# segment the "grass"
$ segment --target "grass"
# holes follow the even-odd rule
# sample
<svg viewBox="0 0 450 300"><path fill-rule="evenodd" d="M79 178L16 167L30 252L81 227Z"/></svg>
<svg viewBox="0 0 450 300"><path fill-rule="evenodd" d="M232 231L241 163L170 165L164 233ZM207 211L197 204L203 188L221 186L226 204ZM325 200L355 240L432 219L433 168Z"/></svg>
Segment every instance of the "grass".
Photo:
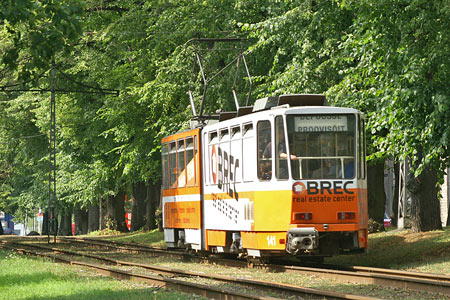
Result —
<svg viewBox="0 0 450 300"><path fill-rule="evenodd" d="M0 270L2 270L0 277L0 299L31 300L47 299L46 300L58 299L68 300L72 299L77 300L81 299L85 300L110 299L114 300L133 299L199 299L199 297L177 292L168 291L126 281L120 281L97 275L91 271L83 268L66 266L60 264L56 267L54 263L45 260L18 255L14 253L0 249Z"/></svg>
<svg viewBox="0 0 450 300"><path fill-rule="evenodd" d="M119 232L107 230L91 232L89 236L92 237L100 236L106 239L114 241L123 242L137 243L155 247L165 247L164 237L164 233L159 231L157 229L150 231L145 231L141 230L133 232L127 234L123 234Z"/></svg>
<svg viewBox="0 0 450 300"><path fill-rule="evenodd" d="M398 269L413 269L419 271L450 274L450 226L441 231L434 231L419 233L414 233L408 230L398 231L391 231L369 235L369 250L367 254L361 255L355 255L337 256L326 260L330 263L356 265Z"/></svg>
<svg viewBox="0 0 450 300"><path fill-rule="evenodd" d="M7 299L29 300L34 299L60 299L65 300L94 299L138 299L198 299L201 297L147 286L127 281L120 281L97 275L89 269L59 264L55 266L53 262L38 258L22 256L0 249L0 300ZM444 230L421 233L413 233L407 230L403 231L391 231L369 235L369 250L367 254L339 256L327 259L327 263L333 263L370 266L421 271L445 274L450 274L450 227ZM334 282L328 279L320 279L315 276L295 276L286 273L268 273L263 270L251 269L238 269L205 264L198 264L194 266L189 263L162 260L160 264L175 268L201 271L247 278L263 279L294 284L301 286L327 289L336 291L367 295L389 299L448 299L445 297L402 289L381 287L374 285L366 285L346 284ZM139 243L154 246L164 246L163 233L156 231L147 232L141 231L125 234L108 231L101 231L89 236L118 241ZM158 259L152 258L152 263L158 264Z"/></svg>

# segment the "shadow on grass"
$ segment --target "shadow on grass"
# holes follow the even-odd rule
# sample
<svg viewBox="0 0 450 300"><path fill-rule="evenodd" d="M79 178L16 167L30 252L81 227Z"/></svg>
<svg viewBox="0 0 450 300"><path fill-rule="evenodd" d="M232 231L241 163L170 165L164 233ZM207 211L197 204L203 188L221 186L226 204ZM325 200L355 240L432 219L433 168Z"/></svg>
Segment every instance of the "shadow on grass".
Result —
<svg viewBox="0 0 450 300"><path fill-rule="evenodd" d="M111 237L110 240L118 241L123 242L135 243L147 245L160 244L164 241L164 233L156 230L154 230L150 232L139 231L130 233L126 235L122 236Z"/></svg>
<svg viewBox="0 0 450 300"><path fill-rule="evenodd" d="M330 263L355 265L388 268L414 262L426 264L433 260L440 260L441 258L450 259L450 241L446 236L447 232L437 232L433 234L412 240L407 234L403 235L394 235L388 234L380 235L370 239L368 253L361 255L344 255L328 258L325 262Z"/></svg>
<svg viewBox="0 0 450 300"><path fill-rule="evenodd" d="M320 290L325 290L342 293L355 295L359 295L367 297L373 297L379 299L387 299L391 300L404 299L409 299L411 300L416 299L420 300L425 299L446 299L444 295L440 294L432 293L424 291L412 290L407 288L395 287L391 287L374 284L346 284L338 283L334 284L326 283L328 284L318 285L314 287Z"/></svg>
<svg viewBox="0 0 450 300"><path fill-rule="evenodd" d="M23 286L24 285L40 283L40 282L48 280L58 280L58 276L49 272L38 272L36 273L23 275L13 274L0 275L0 291L2 287L4 287L14 285L19 285Z"/></svg>
<svg viewBox="0 0 450 300"><path fill-rule="evenodd" d="M117 291L100 289L96 290L90 290L85 292L54 296L42 295L44 296L33 296L28 298L24 298L24 300L100 300L102 299L115 300L134 299L132 300L151 299L177 299L177 296L172 296L162 291L158 291L154 289L139 288L139 289ZM178 300L180 296L178 293Z"/></svg>
<svg viewBox="0 0 450 300"><path fill-rule="evenodd" d="M118 300L131 299L135 300L148 299L203 299L201 297L153 287L136 286L130 287L132 283L115 280L104 281L104 277L87 278L82 276L80 277L73 275L56 275L49 272L38 272L33 274L23 275L0 275L0 292L0 299L13 299L7 290L11 291L19 289L23 291L27 290L26 295L22 294L21 300L101 300L105 299L112 300ZM119 287L123 284L129 285L127 287Z"/></svg>

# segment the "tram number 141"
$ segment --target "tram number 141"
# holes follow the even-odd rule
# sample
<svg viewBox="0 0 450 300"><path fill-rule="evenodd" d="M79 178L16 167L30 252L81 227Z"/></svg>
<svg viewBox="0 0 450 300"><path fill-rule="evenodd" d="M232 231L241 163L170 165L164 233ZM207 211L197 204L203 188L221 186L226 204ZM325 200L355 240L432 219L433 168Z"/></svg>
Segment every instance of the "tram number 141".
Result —
<svg viewBox="0 0 450 300"><path fill-rule="evenodd" d="M269 247L273 247L276 246L276 237L272 235L273 236L267 236L267 240L268 244Z"/></svg>

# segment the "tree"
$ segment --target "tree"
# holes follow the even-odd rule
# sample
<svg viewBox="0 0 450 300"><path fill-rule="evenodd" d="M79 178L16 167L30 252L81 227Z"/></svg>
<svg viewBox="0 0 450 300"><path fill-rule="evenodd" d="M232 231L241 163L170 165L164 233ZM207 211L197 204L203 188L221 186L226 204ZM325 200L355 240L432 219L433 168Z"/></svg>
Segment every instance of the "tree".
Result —
<svg viewBox="0 0 450 300"><path fill-rule="evenodd" d="M431 230L442 229L442 224L440 216L440 204L438 195L439 191L439 186L437 186L438 178L438 171L426 165L425 167L419 175L415 175L411 174L407 186L407 188L411 197L411 209L412 231L416 232L429 231ZM419 156L419 162L424 158L420 157ZM433 201L435 199L438 201Z"/></svg>
<svg viewBox="0 0 450 300"><path fill-rule="evenodd" d="M4 44L1 63L9 67L13 70L20 66L19 78L24 79L29 79L32 74L38 74L43 69L48 69L52 60L58 52L67 50L70 45L77 39L81 31L81 25L79 19L79 15L82 10L81 2L77 0L63 1L59 0L51 1L7 1L2 3L2 8L0 11L0 27L3 33L2 35Z"/></svg>
<svg viewBox="0 0 450 300"><path fill-rule="evenodd" d="M386 200L386 196L384 188L384 160L375 160L368 164L367 173L368 199L368 207L369 217L375 221L379 224L383 224L384 220L385 204Z"/></svg>
<svg viewBox="0 0 450 300"><path fill-rule="evenodd" d="M0 62L0 85L6 86L11 93L5 94L3 89L1 106L2 114L5 118L1 120L2 144L8 144L7 149L0 154L0 159L6 172L5 176L0 179L2 188L0 206L10 208L17 215L22 217L26 216L27 212L43 204L43 197L46 184L44 175L48 169L43 158L43 150L48 149L48 145L38 119L42 105L38 96L21 95L10 91L16 89L28 89L39 86L41 77L48 69L56 54L69 48L77 38L81 28L78 19L78 14L81 10L80 1L8 1L3 3L0 13L0 38L1 42L0 53L2 58ZM16 121L18 126L10 127Z"/></svg>
<svg viewBox="0 0 450 300"><path fill-rule="evenodd" d="M133 185L132 200L132 214L131 227L131 231L135 231L144 227L145 223L145 219L144 218L146 210L147 194L147 188L144 182L139 182Z"/></svg>
<svg viewBox="0 0 450 300"><path fill-rule="evenodd" d="M90 204L88 210L88 233L92 232L93 231L99 230L99 206L94 204Z"/></svg>
<svg viewBox="0 0 450 300"><path fill-rule="evenodd" d="M80 235L87 234L88 232L88 211L87 211L83 209L75 209L74 213L75 225L75 235Z"/></svg>
<svg viewBox="0 0 450 300"><path fill-rule="evenodd" d="M129 232L126 225L124 215L125 217L124 202L125 196L125 192L121 191L115 196L110 196L107 200L107 225L110 229L117 230L121 232Z"/></svg>
<svg viewBox="0 0 450 300"><path fill-rule="evenodd" d="M412 216L413 231L422 231L441 228L434 220L438 217L436 186L441 180L444 170L450 159L449 150L448 124L444 121L449 112L450 107L448 103L449 88L445 78L448 78L448 68L441 68L450 62L449 49L449 18L450 7L442 1L416 1L412 3L379 1L375 4L370 1L350 1L345 3L346 8L356 11L357 18L354 23L353 34L348 34L343 44L344 50L347 46L347 56L353 64L345 70L346 76L338 88L333 89L334 92L344 92L344 96L357 95L363 99L372 99L377 101L377 109L369 113L369 129L372 134L372 140L377 150L371 157L393 156L401 160L408 156L412 157L415 182L424 182L421 173L437 175L426 178L433 181L421 186L421 193L416 193L412 205L415 212Z"/></svg>
<svg viewBox="0 0 450 300"><path fill-rule="evenodd" d="M325 93L332 104L357 108L367 113L367 128L369 144L374 145L370 153L370 159L393 157L400 161L408 155L413 158L415 176L419 176L424 169L429 168L438 171L438 179L442 177L444 166L449 164L449 126L445 119L449 112L449 87L447 83L449 58L449 5L442 1L415 1L409 4L402 1L367 1L334 2L324 1L306 1L289 5L277 16L259 23L243 26L259 39L255 46L255 51L273 51L273 66L261 87L266 87L265 93L296 92L299 88L306 93L311 91ZM438 200L433 192L436 182L422 188L429 189L430 193L420 195L420 200L414 203L423 212L432 207ZM424 224L429 222L432 214L422 213L414 215L413 222ZM433 226L412 226L417 230L430 230ZM424 156L418 156L419 149Z"/></svg>
<svg viewBox="0 0 450 300"><path fill-rule="evenodd" d="M353 107L365 112L369 158L375 162L389 157L399 161L408 155L413 159L415 176L420 180L421 172L437 170L437 176L430 176L440 182L444 168L449 165L449 89L448 84L450 9L446 1L331 1L319 0L274 2L265 0L224 2L220 0L202 1L123 1L83 2L75 1L9 1L0 12L0 51L1 57L0 84L18 83L18 79L28 87L47 87L49 66L54 61L59 75L56 86L69 90L81 82L86 93L58 95L57 112L58 210L86 209L98 204L98 199L123 199L122 194L135 188L145 182L147 189L146 228L155 227L154 212L159 205L160 153L160 140L164 136L188 127L191 115L187 91L193 88L198 103L200 88L194 84L198 78L197 70L192 71L192 45L185 42L200 37L249 37L242 47L250 52L247 57L254 86L253 99L282 93L324 93L333 105ZM16 94L0 95L0 122L0 206L18 212L45 204L48 185L48 134L49 126L47 94L25 95ZM208 88L207 111L214 112L217 108L232 109L229 74L225 73ZM220 44L203 46L206 73L226 64L235 53L213 52ZM421 193L414 203L423 212L437 200L432 190L428 195ZM118 96L89 94L87 86L121 90ZM423 224L430 215L419 213L416 218ZM238 91L246 91L249 83L244 81L238 85ZM382 197L376 197L378 207L384 205ZM417 230L427 230L434 226L416 226ZM122 212L109 211L120 219ZM110 210L116 207L110 200ZM136 226L142 225L138 216Z"/></svg>

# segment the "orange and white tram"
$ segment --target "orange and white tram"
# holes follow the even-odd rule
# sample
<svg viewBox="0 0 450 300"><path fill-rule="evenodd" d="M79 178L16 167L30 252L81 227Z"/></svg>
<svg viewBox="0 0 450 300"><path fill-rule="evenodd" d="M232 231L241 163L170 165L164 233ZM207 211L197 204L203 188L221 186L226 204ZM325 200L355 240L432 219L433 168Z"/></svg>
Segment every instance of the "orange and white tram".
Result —
<svg viewBox="0 0 450 300"><path fill-rule="evenodd" d="M257 100L251 109L247 108L234 113L222 114L219 120L162 139L163 188L162 193L163 224L166 247L180 247L222 253L233 253L255 257L262 257L286 255L317 257L329 256L343 253L364 252L368 246L368 214L364 127L361 113L354 109L327 106L323 95L286 95Z"/></svg>

